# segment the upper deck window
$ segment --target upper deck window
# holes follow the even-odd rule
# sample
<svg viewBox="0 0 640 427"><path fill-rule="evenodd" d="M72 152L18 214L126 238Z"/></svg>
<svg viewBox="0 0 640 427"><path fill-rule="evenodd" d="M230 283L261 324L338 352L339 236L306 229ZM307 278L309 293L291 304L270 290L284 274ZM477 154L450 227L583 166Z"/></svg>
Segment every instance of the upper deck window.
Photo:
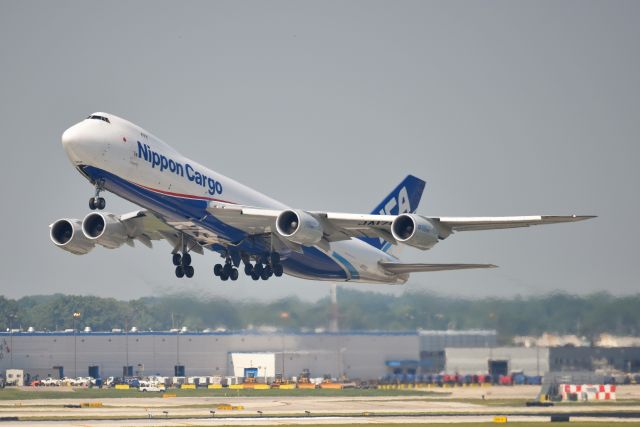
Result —
<svg viewBox="0 0 640 427"><path fill-rule="evenodd" d="M91 115L86 118L91 119L95 119L104 121L108 123L110 123L110 121L107 117L95 115Z"/></svg>

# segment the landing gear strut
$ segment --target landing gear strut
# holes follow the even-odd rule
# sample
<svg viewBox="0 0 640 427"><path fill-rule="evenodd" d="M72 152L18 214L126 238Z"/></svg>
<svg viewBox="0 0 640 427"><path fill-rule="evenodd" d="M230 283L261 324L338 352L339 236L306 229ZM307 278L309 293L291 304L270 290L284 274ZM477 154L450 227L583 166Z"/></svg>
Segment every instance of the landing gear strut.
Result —
<svg viewBox="0 0 640 427"><path fill-rule="evenodd" d="M101 179L96 181L95 188L95 196L89 199L89 206L91 210L102 210L106 207L106 203L105 199L99 196L100 192L104 191L104 181L105 180Z"/></svg>

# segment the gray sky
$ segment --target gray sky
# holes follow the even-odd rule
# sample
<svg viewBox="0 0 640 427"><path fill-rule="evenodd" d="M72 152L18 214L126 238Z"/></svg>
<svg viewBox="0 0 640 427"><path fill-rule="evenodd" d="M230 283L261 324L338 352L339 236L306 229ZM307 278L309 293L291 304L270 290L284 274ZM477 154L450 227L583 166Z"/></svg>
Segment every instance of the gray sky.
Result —
<svg viewBox="0 0 640 427"><path fill-rule="evenodd" d="M637 293L640 268L637 245L640 240L638 184L640 113L640 1L608 1L462 2L458 1L172 2L1 1L0 6L0 131L3 156L0 177L3 199L0 292L8 297L59 292L132 298L155 293L187 290L210 295L271 299L292 293L308 300L328 294L328 284L289 278L256 283L242 276L237 283L222 283L210 273L217 256L195 257L196 277L190 281L175 279L166 242L153 249L124 247L113 252L99 247L86 256L76 257L51 245L47 225L60 217L84 217L92 188L71 166L59 142L62 131L95 110L111 112L138 123L191 158L297 208L367 213L409 172L428 181L419 213L437 215L595 214L600 218L583 223L517 230L457 234L427 252L403 248L406 261L496 263L500 270L414 274L405 287L346 285L355 288L393 292L428 290L463 296L538 294L556 290L581 293L605 290L618 294ZM121 214L135 207L107 193L108 210Z"/></svg>

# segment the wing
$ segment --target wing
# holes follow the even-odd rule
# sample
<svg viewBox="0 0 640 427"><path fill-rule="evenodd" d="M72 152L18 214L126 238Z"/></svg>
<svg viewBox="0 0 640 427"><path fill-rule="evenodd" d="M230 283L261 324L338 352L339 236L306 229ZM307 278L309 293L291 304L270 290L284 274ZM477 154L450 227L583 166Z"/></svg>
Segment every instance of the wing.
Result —
<svg viewBox="0 0 640 427"><path fill-rule="evenodd" d="M473 269L486 268L497 268L497 266L490 264L435 264L413 263L409 263L405 264L401 263L389 263L381 262L379 265L389 272L395 274L403 274L415 272L429 272L451 270Z"/></svg>
<svg viewBox="0 0 640 427"><path fill-rule="evenodd" d="M351 238L370 237L383 239L393 244L398 244L391 231L391 225L398 215L353 214L349 213L318 212L306 212L311 215L322 224L323 232L323 239L327 242L346 240ZM458 231L486 230L511 228L580 221L595 217L593 216L524 216L502 217L430 217L412 214L411 216L420 218L432 224L440 239L444 239L453 232ZM275 230L275 221L282 210L276 210L229 204L218 202L209 202L208 212L227 224L251 234L269 233Z"/></svg>

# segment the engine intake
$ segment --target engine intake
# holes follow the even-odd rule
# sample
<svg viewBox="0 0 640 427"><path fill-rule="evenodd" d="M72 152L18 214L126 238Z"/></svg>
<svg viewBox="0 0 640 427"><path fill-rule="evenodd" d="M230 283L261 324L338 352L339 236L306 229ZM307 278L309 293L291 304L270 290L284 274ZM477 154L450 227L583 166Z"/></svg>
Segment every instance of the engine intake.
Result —
<svg viewBox="0 0 640 427"><path fill-rule="evenodd" d="M422 250L429 249L439 242L439 238L438 229L427 219L415 214L403 214L396 217L391 226L391 231L393 236L397 241Z"/></svg>
<svg viewBox="0 0 640 427"><path fill-rule="evenodd" d="M308 246L318 243L323 238L323 230L322 226L318 220L307 212L300 210L285 210L279 214L276 220L276 230L279 235L295 243Z"/></svg>
<svg viewBox="0 0 640 427"><path fill-rule="evenodd" d="M92 250L95 244L87 238L81 231L81 221L77 219L60 219L50 225L50 237L54 244L60 248L77 255L82 255L86 254Z"/></svg>
<svg viewBox="0 0 640 427"><path fill-rule="evenodd" d="M119 247L129 239L129 237L125 226L116 216L110 213L106 213L92 212L87 215L82 222L82 231L86 238L109 249L114 249Z"/></svg>

